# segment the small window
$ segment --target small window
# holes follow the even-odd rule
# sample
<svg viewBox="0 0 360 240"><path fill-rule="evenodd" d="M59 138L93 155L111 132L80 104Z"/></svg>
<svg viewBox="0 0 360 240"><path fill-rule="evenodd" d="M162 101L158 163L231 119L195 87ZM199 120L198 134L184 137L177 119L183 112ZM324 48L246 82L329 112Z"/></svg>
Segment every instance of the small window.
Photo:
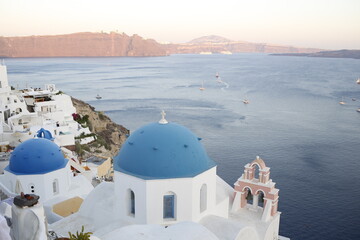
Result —
<svg viewBox="0 0 360 240"><path fill-rule="evenodd" d="M55 195L59 193L58 181L56 178L53 182L53 194Z"/></svg>
<svg viewBox="0 0 360 240"><path fill-rule="evenodd" d="M34 184L30 184L29 187L30 185L30 189L31 193L35 193L35 188Z"/></svg>
<svg viewBox="0 0 360 240"><path fill-rule="evenodd" d="M175 195L173 194L169 195L164 195L163 202L163 218L166 219L174 219L175 217Z"/></svg>
<svg viewBox="0 0 360 240"><path fill-rule="evenodd" d="M200 190L200 212L202 212L206 210L207 208L207 185L205 184L203 184Z"/></svg>
<svg viewBox="0 0 360 240"><path fill-rule="evenodd" d="M130 213L131 215L135 215L135 195L133 191L131 189L130 192Z"/></svg>

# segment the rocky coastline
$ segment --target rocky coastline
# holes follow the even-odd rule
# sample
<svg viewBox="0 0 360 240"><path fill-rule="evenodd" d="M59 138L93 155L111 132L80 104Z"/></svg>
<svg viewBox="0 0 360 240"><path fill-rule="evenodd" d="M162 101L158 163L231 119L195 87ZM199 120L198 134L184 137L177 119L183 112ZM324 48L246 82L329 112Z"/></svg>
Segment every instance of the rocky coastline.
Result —
<svg viewBox="0 0 360 240"><path fill-rule="evenodd" d="M270 55L277 56L292 56L309 57L313 57L332 58L345 58L360 59L360 50L337 50L335 51L324 51L313 53L288 53L276 54L272 54Z"/></svg>
<svg viewBox="0 0 360 240"><path fill-rule="evenodd" d="M94 134L96 139L94 142L84 145L80 145L77 143L76 147L76 151L79 156L83 159L94 155L104 157L112 157L116 156L121 146L125 141L130 131L123 126L118 124L114 122L107 116L102 112L96 111L94 107L87 103L78 99L72 97L72 102L75 108L77 113L82 117L87 119L87 125L92 133Z"/></svg>

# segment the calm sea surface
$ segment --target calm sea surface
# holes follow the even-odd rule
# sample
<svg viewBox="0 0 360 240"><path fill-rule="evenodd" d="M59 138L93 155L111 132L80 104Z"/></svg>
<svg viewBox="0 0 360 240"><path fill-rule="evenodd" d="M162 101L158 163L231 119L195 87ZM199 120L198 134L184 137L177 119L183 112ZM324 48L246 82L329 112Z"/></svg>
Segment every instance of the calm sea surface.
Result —
<svg viewBox="0 0 360 240"><path fill-rule="evenodd" d="M89 103L132 131L147 123L157 121L161 118L160 112L163 108L167 112L166 120L179 123L187 127L200 137L209 155L218 165L218 174L231 185L242 175L244 165L259 155L271 169L271 177L280 191L279 209L282 213L281 218L280 233L293 239L360 239L360 113L356 112L360 105L360 86L355 83L360 74L360 60L270 56L262 54L235 54L233 55L175 55L166 57L132 58L40 58L6 59L10 84L16 87L42 87L48 83L53 83L64 92ZM219 72L222 83L216 82L215 73ZM250 104L244 105L241 100L246 97L250 100ZM343 98L348 103L341 106L338 102ZM206 91L199 91L203 80ZM97 94L102 95L102 100L94 99Z"/></svg>

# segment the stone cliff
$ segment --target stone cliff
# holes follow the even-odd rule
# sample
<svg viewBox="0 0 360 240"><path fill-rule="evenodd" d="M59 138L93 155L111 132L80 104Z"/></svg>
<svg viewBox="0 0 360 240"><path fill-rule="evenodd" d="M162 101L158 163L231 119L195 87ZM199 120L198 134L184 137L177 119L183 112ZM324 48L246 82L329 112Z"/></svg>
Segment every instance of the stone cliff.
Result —
<svg viewBox="0 0 360 240"><path fill-rule="evenodd" d="M114 123L111 119L101 112L97 112L94 107L78 99L72 98L73 105L76 109L78 115L84 116L88 115L89 125L90 130L98 136L98 141L91 144L85 148L87 152L92 153L96 153L105 157L113 157L117 154L119 149L126 139L126 135L129 134L129 130L121 125ZM104 143L102 144L97 143L101 140Z"/></svg>
<svg viewBox="0 0 360 240"><path fill-rule="evenodd" d="M108 33L87 33L77 33L64 35L44 36L10 37L0 37L0 56L5 57L85 57L108 56L164 56L166 53L163 47L154 40L148 39L144 39L138 35L128 36L125 34L119 34L114 32Z"/></svg>
<svg viewBox="0 0 360 240"><path fill-rule="evenodd" d="M197 54L202 52L223 53L221 52L242 53L246 52L273 53L312 53L321 51L321 49L309 48L302 48L290 46L285 46L263 43L254 43L242 41L234 41L218 36L206 36L195 39L187 43L179 44L160 44L154 40L149 39L145 39L137 35L129 36L123 33L119 34L114 32L108 33L87 33L77 33L64 35L42 36L12 37L0 37L0 57L94 57L101 56L105 57L114 56L163 56L171 54Z"/></svg>

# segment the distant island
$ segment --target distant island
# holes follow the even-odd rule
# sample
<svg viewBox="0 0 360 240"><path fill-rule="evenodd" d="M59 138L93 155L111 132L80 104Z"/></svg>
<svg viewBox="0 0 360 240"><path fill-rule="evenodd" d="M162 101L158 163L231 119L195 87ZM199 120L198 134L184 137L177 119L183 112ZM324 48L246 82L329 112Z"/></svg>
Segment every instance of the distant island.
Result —
<svg viewBox="0 0 360 240"><path fill-rule="evenodd" d="M302 48L291 46L286 46L264 43L254 43L243 41L235 41L214 35L201 37L186 43L176 44L162 44L152 39L146 39L138 35L129 36L124 33L111 32L107 33L102 32L100 33L82 32L84 33L77 33L61 35L37 36L13 37L0 37L0 57L8 57L12 58L21 57L92 57L141 56L164 56L172 54L211 54L216 53L221 54L244 53L277 53L304 54L315 53L324 50L313 48Z"/></svg>
<svg viewBox="0 0 360 240"><path fill-rule="evenodd" d="M338 50L334 51L322 51L314 53L286 53L276 54L272 54L270 55L279 56L299 56L314 57L333 58L347 58L360 59L360 50Z"/></svg>
<svg viewBox="0 0 360 240"><path fill-rule="evenodd" d="M309 48L303 48L291 46L278 45L266 43L255 43L243 41L235 41L231 40L218 36L214 35L210 35L194 39L189 42L180 44L168 44L164 46L169 54L183 54L218 53L222 54L241 53L310 53L319 52L325 49Z"/></svg>

